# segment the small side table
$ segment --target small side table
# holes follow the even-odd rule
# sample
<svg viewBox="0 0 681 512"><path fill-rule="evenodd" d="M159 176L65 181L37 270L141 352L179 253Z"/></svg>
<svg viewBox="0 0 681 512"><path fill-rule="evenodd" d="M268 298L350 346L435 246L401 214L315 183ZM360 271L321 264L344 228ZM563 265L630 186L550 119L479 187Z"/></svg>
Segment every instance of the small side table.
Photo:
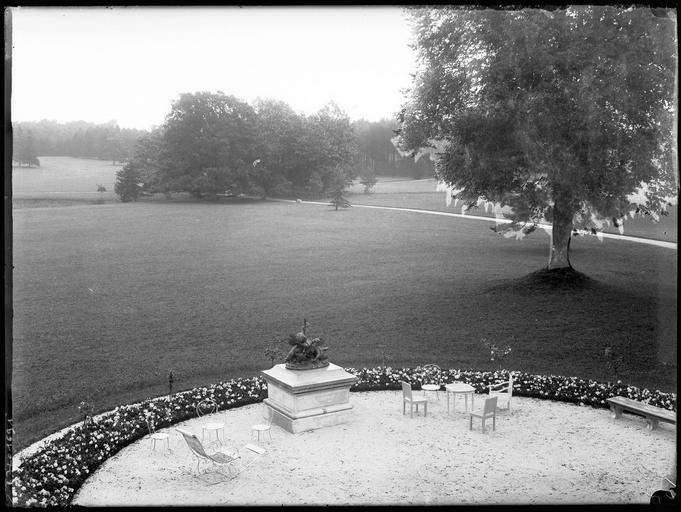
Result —
<svg viewBox="0 0 681 512"><path fill-rule="evenodd" d="M166 433L159 433L155 432L150 435L151 443L151 447L150 445L151 450L155 452L156 448L156 442L161 441L162 453L165 454L166 450L170 451L169 446L169 435Z"/></svg>
<svg viewBox="0 0 681 512"><path fill-rule="evenodd" d="M206 431L208 431L208 442L211 443L211 432L215 432L216 440L220 445L223 445L223 440L220 439L219 432L221 429L223 434L223 439L225 435L225 424L223 423L212 422L202 425L202 442L205 438Z"/></svg>
<svg viewBox="0 0 681 512"><path fill-rule="evenodd" d="M271 425L268 423L264 423L260 424L256 424L251 427L251 440L254 433L257 433L257 439L259 443L261 433L263 433L263 440L264 438L264 433L267 432L271 441Z"/></svg>
<svg viewBox="0 0 681 512"><path fill-rule="evenodd" d="M468 413L468 394L471 398L471 409L473 409L474 403L474 398L475 388L467 384L459 382L455 382L450 384L445 385L445 389L447 398L447 408L448 414L450 409L449 406L449 395L452 394L453 398L452 410L454 410L456 401L456 394L463 394L465 401L465 409Z"/></svg>

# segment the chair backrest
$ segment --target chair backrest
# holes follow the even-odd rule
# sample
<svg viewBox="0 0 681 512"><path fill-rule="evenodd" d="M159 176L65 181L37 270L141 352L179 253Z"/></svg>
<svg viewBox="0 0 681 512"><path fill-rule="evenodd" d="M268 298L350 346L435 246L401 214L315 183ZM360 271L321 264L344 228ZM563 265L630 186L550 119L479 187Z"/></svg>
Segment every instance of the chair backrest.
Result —
<svg viewBox="0 0 681 512"><path fill-rule="evenodd" d="M412 389L410 384L406 382L402 381L400 381L402 386L403 396L404 398L408 398L411 399L412 397Z"/></svg>
<svg viewBox="0 0 681 512"><path fill-rule="evenodd" d="M204 399L197 403L195 407L196 408L197 416L201 417L206 414L210 414L218 412L218 405L214 400L210 399Z"/></svg>
<svg viewBox="0 0 681 512"><path fill-rule="evenodd" d="M494 396L496 397L487 398L484 403L483 414L488 415L488 414L492 414L495 410L497 405L497 401L498 397Z"/></svg>
<svg viewBox="0 0 681 512"><path fill-rule="evenodd" d="M490 390L490 394L504 394L508 393L509 397L512 395L513 387L513 377L510 373L508 382L499 382L495 384L490 384L489 386Z"/></svg>
<svg viewBox="0 0 681 512"><path fill-rule="evenodd" d="M196 435L190 433L180 429L175 429L181 433L191 451L200 456L205 458L209 458L201 442Z"/></svg>
<svg viewBox="0 0 681 512"><path fill-rule="evenodd" d="M513 384L513 376L509 374L509 378L508 382L503 383L505 386L497 391L499 393L508 393L510 397L511 394L512 396ZM499 386L502 384L500 383L497 385Z"/></svg>
<svg viewBox="0 0 681 512"><path fill-rule="evenodd" d="M154 422L152 417L148 416L145 419L149 433L150 435L155 433L155 427Z"/></svg>
<svg viewBox="0 0 681 512"><path fill-rule="evenodd" d="M424 383L440 384L441 380L441 376L442 372L440 367L435 364L426 364L421 367L421 369L424 373L423 382Z"/></svg>

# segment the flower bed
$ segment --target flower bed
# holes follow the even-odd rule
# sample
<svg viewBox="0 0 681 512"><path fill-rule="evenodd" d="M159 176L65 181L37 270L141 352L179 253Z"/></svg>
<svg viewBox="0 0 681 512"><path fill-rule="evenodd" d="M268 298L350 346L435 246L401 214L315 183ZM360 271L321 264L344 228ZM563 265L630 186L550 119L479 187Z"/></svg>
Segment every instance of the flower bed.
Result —
<svg viewBox="0 0 681 512"><path fill-rule="evenodd" d="M20 467L12 474L12 502L14 506L68 506L75 493L89 475L93 472L108 458L129 444L148 434L145 418L150 414L154 416L157 429L196 417L195 404L206 398L212 398L223 410L263 401L267 394L267 384L261 376L232 380L175 394L172 398L164 397L149 399L137 404L120 406L95 418L86 426L79 424L59 438L47 442L36 451L22 459ZM670 410L676 410L676 394L629 387L619 382L613 385L571 377L533 375L514 371L514 395L547 399L607 408L606 398L614 396L624 396ZM420 370L411 368L389 368L345 368L348 372L358 376L358 381L352 386L351 391L400 390L400 380L412 381L415 389L419 389ZM509 371L479 371L450 369L442 371L443 382L460 381L470 384L480 393L485 393L490 383L508 379Z"/></svg>
<svg viewBox="0 0 681 512"><path fill-rule="evenodd" d="M619 381L615 384L609 384L573 377L536 375L513 371L514 385L514 396L532 397L607 408L606 398L620 396L647 402L651 405L676 411L676 395L674 394L628 386ZM384 369L379 368L363 369L345 368L359 378L358 382L352 387L350 391L401 390L400 380L411 381L414 389L421 389L417 382L424 376L418 369L404 368L394 369L389 367ZM509 379L509 370L493 371L482 371L449 369L442 371L442 382L462 381L474 387L477 393L487 393L489 384Z"/></svg>

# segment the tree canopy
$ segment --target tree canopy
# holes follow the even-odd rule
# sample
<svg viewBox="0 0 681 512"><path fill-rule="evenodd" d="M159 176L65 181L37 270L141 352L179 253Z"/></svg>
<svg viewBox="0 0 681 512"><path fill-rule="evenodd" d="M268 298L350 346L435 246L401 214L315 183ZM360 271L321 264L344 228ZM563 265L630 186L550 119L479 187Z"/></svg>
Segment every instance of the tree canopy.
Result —
<svg viewBox="0 0 681 512"><path fill-rule="evenodd" d="M199 197L203 194L211 194L224 191L257 157L255 150L256 135L255 128L255 112L248 104L234 97L221 93L199 92L195 94L181 94L179 99L174 102L163 127L163 165L159 169L164 183L171 191L188 191Z"/></svg>
<svg viewBox="0 0 681 512"><path fill-rule="evenodd" d="M469 207L485 201L503 209L513 222L509 228L521 233L530 233L539 222L553 224L549 268L569 267L569 239L576 228L594 232L610 221L620 225L627 215L663 212L667 201L678 193L675 145L677 44L675 17L643 7L577 6L553 10L529 9L505 10L441 7L410 10L420 62L408 99L399 116L401 127L399 142L401 149L415 153L427 148L437 147L436 174Z"/></svg>
<svg viewBox="0 0 681 512"><path fill-rule="evenodd" d="M299 115L283 102L269 99L257 99L252 106L237 98L218 92L183 93L173 104L164 124L147 136L140 138L133 160L144 181L144 188L169 194L173 192L190 192L198 197L213 197L228 190L234 193L269 195L311 194L321 195L337 184L336 174L341 168L349 181L355 177L356 134L348 116L333 103L328 104L317 113L310 116Z"/></svg>
<svg viewBox="0 0 681 512"><path fill-rule="evenodd" d="M265 196L320 198L347 188L360 172L366 182L379 173L421 177L432 173L432 167L425 159L417 164L412 157L401 157L391 141L397 123L385 120L374 123L363 121L351 122L347 114L332 101L310 116L298 113L283 101L257 98L251 105L231 95L204 91L182 94L173 103L164 123L151 131L140 135L128 163L133 163L135 177L144 192L162 192L169 196L176 192L188 192L198 197L212 199L225 192Z"/></svg>
<svg viewBox="0 0 681 512"><path fill-rule="evenodd" d="M254 107L257 113L258 153L260 161L253 169L253 180L262 188L263 194L268 195L279 191L285 194L290 191L293 186L301 187L305 186L303 169L306 163L302 157L305 151L301 135L305 131L305 120L283 101L259 98L254 102Z"/></svg>

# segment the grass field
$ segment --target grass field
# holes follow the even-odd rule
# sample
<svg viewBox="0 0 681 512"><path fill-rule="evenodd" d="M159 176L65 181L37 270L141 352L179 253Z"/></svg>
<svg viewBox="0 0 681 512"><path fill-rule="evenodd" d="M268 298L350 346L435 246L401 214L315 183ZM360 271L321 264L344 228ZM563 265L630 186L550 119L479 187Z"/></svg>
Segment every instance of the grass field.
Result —
<svg viewBox="0 0 681 512"><path fill-rule="evenodd" d="M83 204L100 204L117 202L118 198L114 192L115 173L122 168L120 164L115 165L109 160L81 159L66 157L40 157L41 166L33 168L23 167L13 169L12 182L13 208L52 206L63 206ZM98 185L104 186L107 192L97 192Z"/></svg>
<svg viewBox="0 0 681 512"><path fill-rule="evenodd" d="M331 361L342 366L375 366L382 362L381 344L386 346L388 365L408 366L434 362L446 367L492 369L480 340L512 345L513 353L505 367L523 371L612 380L601 355L608 344L624 356L620 379L631 384L676 392L677 251L621 241L579 237L572 243L572 264L599 282L599 286L571 293L551 291L528 293L512 283L547 263L549 238L541 231L522 241L504 239L489 230L489 222L359 208L336 211L326 206L231 199L214 202L166 201L80 203L64 194L65 207L35 207L38 203L16 203L13 212L14 241L13 403L17 449L77 419L77 403L89 394L99 410L167 392L167 370L174 370L176 390L258 372L271 364L263 355L264 342L298 331L304 316L311 324L309 332L326 338ZM24 202L40 195L40 191L22 191Z"/></svg>

